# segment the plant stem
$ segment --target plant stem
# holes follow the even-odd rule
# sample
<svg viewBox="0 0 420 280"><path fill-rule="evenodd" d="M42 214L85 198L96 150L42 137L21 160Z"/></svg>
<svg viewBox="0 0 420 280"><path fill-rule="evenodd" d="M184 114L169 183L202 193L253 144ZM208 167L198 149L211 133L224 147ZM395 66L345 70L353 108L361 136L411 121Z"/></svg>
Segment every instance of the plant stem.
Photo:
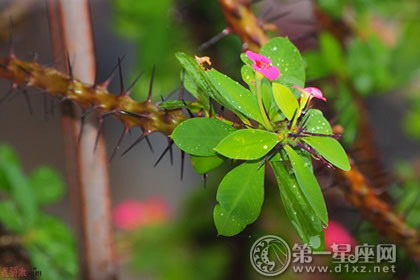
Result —
<svg viewBox="0 0 420 280"><path fill-rule="evenodd" d="M261 86L262 77L260 75L262 74L256 73L256 89L258 105L262 116L265 128L269 130L273 130L273 128L268 118L264 107L262 95Z"/></svg>
<svg viewBox="0 0 420 280"><path fill-rule="evenodd" d="M63 114L62 119L66 158L70 197L72 204L75 219L77 223L79 255L79 262L81 266L81 279L94 280L117 280L117 266L115 258L111 221L111 203L109 178L107 164L106 146L103 137L100 137L94 153L94 148L98 129L96 117L85 122L82 136L78 142L80 127L80 114L71 102L65 102L62 106ZM48 4L50 21L50 27L55 61L66 61L66 55L70 65L66 67L62 64L57 66L62 69L71 68L74 78L79 79L86 83L94 84L96 72L95 57L89 5L89 0L74 0L70 1L64 0L49 0Z"/></svg>

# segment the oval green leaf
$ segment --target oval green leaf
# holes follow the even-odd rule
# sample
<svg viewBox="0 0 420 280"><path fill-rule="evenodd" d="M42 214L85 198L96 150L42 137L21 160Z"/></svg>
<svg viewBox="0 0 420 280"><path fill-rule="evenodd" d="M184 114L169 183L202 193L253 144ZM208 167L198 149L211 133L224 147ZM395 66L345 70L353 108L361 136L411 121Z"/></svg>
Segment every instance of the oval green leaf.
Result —
<svg viewBox="0 0 420 280"><path fill-rule="evenodd" d="M293 174L288 171L285 162L272 161L270 162L277 180L281 198L282 200L285 211L291 223L304 243L309 244L314 249L323 249L323 230L321 222L306 198L304 196Z"/></svg>
<svg viewBox="0 0 420 280"><path fill-rule="evenodd" d="M341 169L345 171L349 171L351 167L350 166L349 160L345 151L339 142L335 139L331 137L319 136L308 136L301 139L313 148L323 157L332 164Z"/></svg>
<svg viewBox="0 0 420 280"><path fill-rule="evenodd" d="M216 155L214 148L220 141L234 131L236 130L229 125L217 119L209 118L193 118L185 121L178 125L171 136L177 146L182 150L190 154L200 156L211 156Z"/></svg>
<svg viewBox="0 0 420 280"><path fill-rule="evenodd" d="M305 122L304 130L308 132L314 133L327 134L333 134L332 129L330 124L321 111L316 109L311 109L307 111L306 115L303 119L303 122Z"/></svg>
<svg viewBox="0 0 420 280"><path fill-rule="evenodd" d="M297 153L294 149L289 146L285 146L284 148L288 156L293 168L294 173L296 177L298 183L305 197L309 202L312 207L320 220L326 225L328 224L328 215L326 206L321 189L314 174L312 170L305 162Z"/></svg>
<svg viewBox="0 0 420 280"><path fill-rule="evenodd" d="M56 171L46 166L43 166L36 169L31 173L30 178L30 182L34 192L36 198L39 204L43 205L53 203L59 201L63 196L65 191L63 179L61 177Z"/></svg>
<svg viewBox="0 0 420 280"><path fill-rule="evenodd" d="M274 99L276 103L288 120L291 120L298 109L299 105L297 99L289 88L285 86L278 83L273 83L272 86L273 93Z"/></svg>
<svg viewBox="0 0 420 280"><path fill-rule="evenodd" d="M197 173L200 174L204 174L220 166L224 162L224 158L219 155L205 157L201 156L198 156L190 155L192 166Z"/></svg>
<svg viewBox="0 0 420 280"><path fill-rule="evenodd" d="M260 166L259 162L245 162L232 170L225 176L219 186L216 198L219 203L214 210L214 219L217 230L220 235L231 236L239 233L245 226L254 222L259 215L264 198L264 173L265 168Z"/></svg>
<svg viewBox="0 0 420 280"><path fill-rule="evenodd" d="M242 85L223 74L214 69L213 69L206 72L215 89L216 89L218 93L215 99L227 108L235 112L239 112L249 118L255 120L260 123L263 123L262 117L258 105L257 100L255 95L245 88Z"/></svg>
<svg viewBox="0 0 420 280"><path fill-rule="evenodd" d="M230 134L225 138L215 147L215 151L229 158L235 159L246 160L253 160L258 159L262 157L268 153L279 141L278 135L267 131L255 129L241 129L243 130L238 130Z"/></svg>
<svg viewBox="0 0 420 280"><path fill-rule="evenodd" d="M282 37L278 37L273 39L272 39L262 47L261 54L271 59L274 66L278 68L280 72L280 76L276 81L279 83L289 86L297 85L304 88L305 80L305 64L302 58L299 50L291 43L289 39Z"/></svg>

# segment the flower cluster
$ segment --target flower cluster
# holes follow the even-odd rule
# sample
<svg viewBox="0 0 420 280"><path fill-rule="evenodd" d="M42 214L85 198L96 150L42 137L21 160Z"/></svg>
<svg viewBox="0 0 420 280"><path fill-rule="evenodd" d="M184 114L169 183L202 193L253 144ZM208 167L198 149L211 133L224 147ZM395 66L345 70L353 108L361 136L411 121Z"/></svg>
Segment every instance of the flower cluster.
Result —
<svg viewBox="0 0 420 280"><path fill-rule="evenodd" d="M252 66L256 72L260 73L271 81L277 80L280 75L280 71L276 66L272 65L272 61L268 58L260 54L255 53L251 51L246 52L247 57L253 61L253 65ZM323 95L322 91L320 89L313 87L302 88L296 85L291 88L296 88L301 92L302 96L310 99L313 98L322 99L320 100L326 101L326 99Z"/></svg>

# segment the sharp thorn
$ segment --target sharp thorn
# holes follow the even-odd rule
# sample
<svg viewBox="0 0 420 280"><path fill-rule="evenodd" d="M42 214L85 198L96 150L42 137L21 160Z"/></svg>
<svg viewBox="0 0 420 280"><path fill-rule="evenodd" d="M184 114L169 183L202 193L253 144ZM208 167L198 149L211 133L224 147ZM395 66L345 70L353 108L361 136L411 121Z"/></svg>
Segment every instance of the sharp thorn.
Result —
<svg viewBox="0 0 420 280"><path fill-rule="evenodd" d="M33 110L30 98L28 92L25 90L23 90L22 93L23 94L29 110L30 114L33 115Z"/></svg>
<svg viewBox="0 0 420 280"><path fill-rule="evenodd" d="M127 95L129 95L131 91L140 78L141 78L144 73L145 72L141 72L135 79L128 88L126 92Z"/></svg>
<svg viewBox="0 0 420 280"><path fill-rule="evenodd" d="M288 15L292 12L290 9L289 11L285 11L269 18L265 19L266 22L273 22Z"/></svg>
<svg viewBox="0 0 420 280"><path fill-rule="evenodd" d="M119 64L124 60L125 56L125 55L120 58L118 58L118 63L113 67L111 71L108 75L106 79L101 84L100 82L101 87L105 87L104 88L108 87L114 75L115 71L118 67ZM96 81L94 87L98 84Z"/></svg>
<svg viewBox="0 0 420 280"><path fill-rule="evenodd" d="M149 137L147 136L146 135L145 139L148 146L152 153L154 153L154 149L152 145Z"/></svg>
<svg viewBox="0 0 420 280"><path fill-rule="evenodd" d="M170 146L169 152L170 158L170 162L172 167L174 162L173 159L173 149L171 144Z"/></svg>
<svg viewBox="0 0 420 280"><path fill-rule="evenodd" d="M221 32L217 34L209 40L205 42L199 46L198 51L202 51L210 47L216 43L227 35L231 33L230 29L228 28L226 28L221 31Z"/></svg>
<svg viewBox="0 0 420 280"><path fill-rule="evenodd" d="M147 99L148 102L151 102L152 98L153 85L155 73L156 68L154 64L153 68L150 81L148 94Z"/></svg>
<svg viewBox="0 0 420 280"><path fill-rule="evenodd" d="M125 154L126 154L133 148L138 144L148 135L147 133L143 133L133 144L129 146L129 148L124 151L121 155L122 158Z"/></svg>
<svg viewBox="0 0 420 280"><path fill-rule="evenodd" d="M9 21L10 33L9 48L9 57L14 58L16 57L14 51L13 46L14 42L14 36L13 38L14 30L13 32L14 26L14 24L12 19L10 16Z"/></svg>
<svg viewBox="0 0 420 280"><path fill-rule="evenodd" d="M123 110L119 111L120 114L124 114L130 116L140 118L147 118L150 116L146 114L144 114L136 113L128 111L126 111Z"/></svg>
<svg viewBox="0 0 420 280"><path fill-rule="evenodd" d="M145 139L148 146L151 152L154 153L154 149L151 142L149 137L147 136L145 136ZM141 128L143 132L144 134L144 129L142 128Z"/></svg>
<svg viewBox="0 0 420 280"><path fill-rule="evenodd" d="M129 127L127 126L125 126L119 138L115 147L114 147L109 160L111 162L114 157L116 154L116 153L120 148L120 146L124 138L128 132L129 131Z"/></svg>
<svg viewBox="0 0 420 280"><path fill-rule="evenodd" d="M71 80L73 80L74 76L73 78L73 71L70 59L69 53L67 51L65 55L66 61L68 74Z"/></svg>
<svg viewBox="0 0 420 280"><path fill-rule="evenodd" d="M180 178L181 182L183 179L184 172L185 156L185 152L181 150L181 163Z"/></svg>
<svg viewBox="0 0 420 280"><path fill-rule="evenodd" d="M203 187L206 188L207 186L208 174L203 174Z"/></svg>
<svg viewBox="0 0 420 280"><path fill-rule="evenodd" d="M123 76L122 69L121 60L118 56L118 71L119 75L120 91L120 95L124 96L128 94L127 93L125 89Z"/></svg>
<svg viewBox="0 0 420 280"><path fill-rule="evenodd" d="M12 85L8 91L0 100L0 104L1 104L5 101L12 95L15 88L13 85Z"/></svg>
<svg viewBox="0 0 420 280"><path fill-rule="evenodd" d="M104 126L104 121L102 116L100 116L98 122L97 134L96 137L94 147L94 153L96 150L99 142L100 136L102 133Z"/></svg>
<svg viewBox="0 0 420 280"><path fill-rule="evenodd" d="M182 100L183 104L185 105L185 109L186 109L188 114L190 118L193 118L194 117L193 113L189 110L187 103L184 101L186 100Z"/></svg>
<svg viewBox="0 0 420 280"><path fill-rule="evenodd" d="M158 159L153 166L154 167L156 167L162 159L166 153L170 150L174 142L172 141L174 140L171 140L169 141L167 146L159 157Z"/></svg>
<svg viewBox="0 0 420 280"><path fill-rule="evenodd" d="M82 134L84 129L85 121L88 115L93 112L95 111L95 107L93 107L86 110L81 114L80 119L80 126L78 138L78 143L79 145L82 137ZM95 139L95 150L96 148L96 141L99 139ZM99 130L98 128L98 132L99 134Z"/></svg>

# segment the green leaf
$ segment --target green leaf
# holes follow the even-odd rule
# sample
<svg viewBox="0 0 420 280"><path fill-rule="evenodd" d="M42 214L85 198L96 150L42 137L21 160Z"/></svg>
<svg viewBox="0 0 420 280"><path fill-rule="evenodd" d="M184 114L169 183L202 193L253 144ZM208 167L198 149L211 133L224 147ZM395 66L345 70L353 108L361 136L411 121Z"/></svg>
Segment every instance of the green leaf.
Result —
<svg viewBox="0 0 420 280"><path fill-rule="evenodd" d="M272 86L274 99L276 103L288 120L291 120L296 111L298 110L299 106L298 102L296 98L289 88L278 83L273 83Z"/></svg>
<svg viewBox="0 0 420 280"><path fill-rule="evenodd" d="M317 3L323 11L327 13L331 16L336 19L341 18L344 10L345 5L345 1L343 0L318 0Z"/></svg>
<svg viewBox="0 0 420 280"><path fill-rule="evenodd" d="M194 58L185 54L185 53L180 52L176 53L176 57L183 67L185 71L184 80L184 85L186 89L204 105L208 106L209 103L208 98L209 95L213 90L212 86L209 81L205 70L200 67L200 66Z"/></svg>
<svg viewBox="0 0 420 280"><path fill-rule="evenodd" d="M305 127L305 131L313 133L326 134L333 134L332 129L330 124L327 119L323 116L323 113L319 110L314 109L310 109L306 114L308 115L303 119L307 118L306 124Z"/></svg>
<svg viewBox="0 0 420 280"><path fill-rule="evenodd" d="M245 226L254 222L259 216L264 197L264 167L260 167L258 162L245 162L232 170L225 176L219 186L216 197L219 204L215 207L214 214L215 223L219 234L227 236L232 236L242 231Z"/></svg>
<svg viewBox="0 0 420 280"><path fill-rule="evenodd" d="M243 65L241 68L241 75L242 79L248 86L251 90L253 90L255 89L256 81L255 73L252 67L248 65Z"/></svg>
<svg viewBox="0 0 420 280"><path fill-rule="evenodd" d="M256 96L237 82L233 80L227 76L221 73L214 69L213 69L206 72L213 85L216 89L218 93L214 98L217 101L223 105L227 108L235 112L239 112L251 119L258 121L260 123L264 123L258 106Z"/></svg>
<svg viewBox="0 0 420 280"><path fill-rule="evenodd" d="M64 183L62 177L54 170L48 167L44 166L40 167L33 171L30 177L30 182L32 186L33 191L39 204L47 204L56 202L61 199L64 193Z"/></svg>
<svg viewBox="0 0 420 280"><path fill-rule="evenodd" d="M51 280L57 279L68 280L76 279L77 277L78 267L76 255L76 246L74 238L68 228L59 220L43 214L37 222L37 227L30 234L31 238L27 240L24 246L28 252L32 264L42 272L42 279Z"/></svg>
<svg viewBox="0 0 420 280"><path fill-rule="evenodd" d="M209 118L192 118L183 122L177 126L171 136L178 147L182 150L190 154L200 156L212 156L217 154L213 149L220 141L232 132L236 130L231 126L217 119Z"/></svg>
<svg viewBox="0 0 420 280"><path fill-rule="evenodd" d="M298 185L296 178L292 175L293 173L288 171L284 162L272 161L270 163L276 176L281 197L285 211L291 223L304 243L306 243L315 249L322 250L323 248L323 230L321 222L306 198L304 196L301 189L297 187Z"/></svg>
<svg viewBox="0 0 420 280"><path fill-rule="evenodd" d="M342 77L346 76L345 75L345 62L341 47L339 42L335 39L333 35L323 32L325 33L321 33L319 40L320 50L322 54L323 62L330 70L332 72Z"/></svg>
<svg viewBox="0 0 420 280"><path fill-rule="evenodd" d="M168 100L161 102L159 105L160 108L170 110L182 108L186 107L191 103L190 101L176 100Z"/></svg>
<svg viewBox="0 0 420 280"><path fill-rule="evenodd" d="M0 147L0 160L7 164L7 165L20 166L20 163L17 155L13 149L6 145L1 144ZM7 178L5 173L0 169L0 190L2 189L6 191L10 190L9 182Z"/></svg>
<svg viewBox="0 0 420 280"><path fill-rule="evenodd" d="M308 81L309 80L317 80L330 75L331 74L331 70L329 66L324 63L324 58L320 52L321 51L315 50L304 51L303 56L307 66L306 73Z"/></svg>
<svg viewBox="0 0 420 280"><path fill-rule="evenodd" d="M232 215L229 215L228 211L223 208L222 208L220 204L217 204L214 209L213 214L214 222L218 231L218 234L225 236L233 236L239 233L245 228L247 224L243 223Z"/></svg>
<svg viewBox="0 0 420 280"><path fill-rule="evenodd" d="M205 157L201 156L198 156L190 155L192 166L197 173L200 174L204 174L220 166L224 162L224 158L219 155Z"/></svg>
<svg viewBox="0 0 420 280"><path fill-rule="evenodd" d="M305 80L305 65L303 60L299 51L287 38L281 37L276 38L272 39L262 47L261 54L267 57L272 60L273 65L277 67L280 71L280 75L276 82L283 84L287 86L297 85L304 88Z"/></svg>
<svg viewBox="0 0 420 280"><path fill-rule="evenodd" d="M22 216L19 212L14 202L9 200L5 200L7 201L0 201L0 223L6 227L7 229L16 233L21 233L25 231L24 222Z"/></svg>
<svg viewBox="0 0 420 280"><path fill-rule="evenodd" d="M21 169L13 158L14 156L10 157L12 153L8 152L0 153L0 177L3 178L6 190L15 203L18 212L24 221L25 227L31 227L34 223L39 212L33 191L26 177L23 173ZM11 164L10 158L15 162L15 164Z"/></svg>
<svg viewBox="0 0 420 280"><path fill-rule="evenodd" d="M349 171L351 167L350 166L349 160L346 153L340 143L335 139L331 137L317 136L308 136L301 139L308 144L313 148L323 157L332 164L340 168L345 171Z"/></svg>
<svg viewBox="0 0 420 280"><path fill-rule="evenodd" d="M255 129L241 129L243 130L238 130L230 134L222 140L220 142L215 148L215 151L229 158L235 159L248 160L253 160L258 159L262 157L268 153L279 141L278 135L267 131Z"/></svg>
<svg viewBox="0 0 420 280"><path fill-rule="evenodd" d="M261 89L264 107L265 107L268 114L270 120L274 122L277 122L285 119L285 117L280 110L276 103L274 99L272 87L270 80L264 79L261 82Z"/></svg>
<svg viewBox="0 0 420 280"><path fill-rule="evenodd" d="M321 221L326 225L328 224L328 215L326 206L321 189L318 183L316 178L313 173L312 169L307 166L302 158L298 155L294 149L289 146L285 146L284 148L291 162L295 176L304 195L310 204Z"/></svg>

